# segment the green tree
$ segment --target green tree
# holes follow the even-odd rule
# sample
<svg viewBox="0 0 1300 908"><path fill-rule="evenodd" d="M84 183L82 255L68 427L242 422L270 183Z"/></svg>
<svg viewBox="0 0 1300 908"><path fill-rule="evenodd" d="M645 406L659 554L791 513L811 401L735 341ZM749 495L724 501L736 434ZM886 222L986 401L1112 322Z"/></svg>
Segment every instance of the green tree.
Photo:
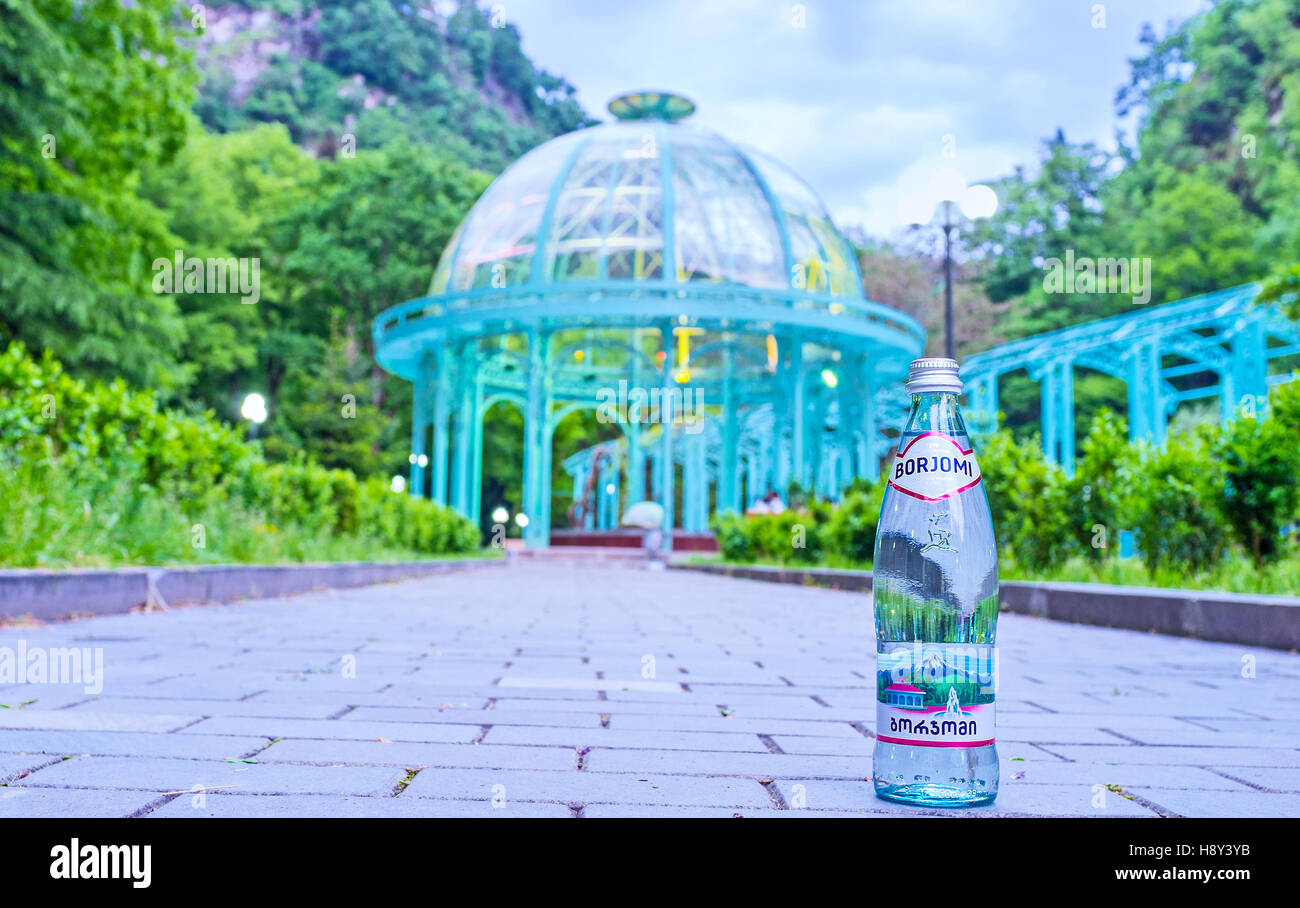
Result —
<svg viewBox="0 0 1300 908"><path fill-rule="evenodd" d="M1262 418L1240 415L1214 436L1210 448L1211 457L1219 467L1221 480L1215 492L1217 506L1234 538L1245 550L1258 568L1276 558L1281 550L1281 529L1300 516L1300 483L1295 482L1300 470L1300 424L1291 419L1300 411L1300 388L1293 382L1273 390L1269 416Z"/></svg>
<svg viewBox="0 0 1300 908"><path fill-rule="evenodd" d="M188 142L170 165L150 172L142 180L140 194L162 211L175 245L189 257L255 259L259 262L258 302L243 304L237 294L177 294L177 303L186 323L186 339L180 348L186 361L200 366L189 394L191 400L235 419L242 391L273 392L258 370L258 352L273 343L291 354L303 348L303 362L319 363L320 343L328 339L329 324L304 326L284 307L283 252L273 245L271 231L285 210L299 204L318 173L317 161L293 144L285 127L275 124L224 135L204 133L196 124Z"/></svg>
<svg viewBox="0 0 1300 908"><path fill-rule="evenodd" d="M1130 235L1135 254L1151 257L1152 264L1153 301L1174 300L1248 282L1259 277L1266 266L1262 257L1256 253L1253 245L1261 223L1243 208L1239 199L1226 188L1211 181L1204 175L1170 174L1168 185L1153 192L1141 211L1131 223Z"/></svg>
<svg viewBox="0 0 1300 908"><path fill-rule="evenodd" d="M292 432L306 441L311 437L303 413L337 410L341 396L357 379L342 380L320 361L331 327L356 350L347 356L349 374L367 372L365 385L356 396L358 419L347 424L350 433L373 425L370 413L384 418L388 426L381 438L365 436L384 453L375 463L387 470L402 470L409 444L409 386L382 370L376 360L370 326L382 309L425 293L433 267L456 227L488 182L486 176L419 146L367 152L321 164L319 175L302 186L296 201L268 228L282 273L283 289L272 309L272 322L258 353L270 393L278 397L281 381L291 369L303 373L290 394L299 414L267 428L298 426ZM351 461L351 468L362 469L362 463Z"/></svg>
<svg viewBox="0 0 1300 908"><path fill-rule="evenodd" d="M193 372L177 356L186 332L173 299L150 292L150 263L160 255L170 255L171 243L158 212L134 194L141 172L167 162L184 143L193 78L189 57L177 44L171 23L174 6L162 0L75 2L71 0L3 0L0 4L0 213L0 294L6 301L0 313L0 334L55 352L71 368L100 377L117 376L167 391L182 390Z"/></svg>

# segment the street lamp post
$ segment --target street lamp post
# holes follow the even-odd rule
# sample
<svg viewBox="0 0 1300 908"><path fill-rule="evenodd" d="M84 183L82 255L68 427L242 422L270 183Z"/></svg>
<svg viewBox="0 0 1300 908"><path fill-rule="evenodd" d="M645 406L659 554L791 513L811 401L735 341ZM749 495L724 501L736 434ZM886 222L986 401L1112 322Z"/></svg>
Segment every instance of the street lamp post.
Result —
<svg viewBox="0 0 1300 908"><path fill-rule="evenodd" d="M952 266L952 239L959 222L954 211L954 206L970 221L993 216L997 207L996 193L986 185L967 185L961 174L949 167L937 172L930 181L928 194L908 194L899 201L900 218L909 226L920 226L932 222L936 206L941 206L944 243L944 300L945 356L955 360Z"/></svg>
<svg viewBox="0 0 1300 908"><path fill-rule="evenodd" d="M943 200L944 221L943 225L944 241L945 315L945 354L948 359L955 359L953 310L952 271L952 235L954 227L951 211L952 205L951 200Z"/></svg>

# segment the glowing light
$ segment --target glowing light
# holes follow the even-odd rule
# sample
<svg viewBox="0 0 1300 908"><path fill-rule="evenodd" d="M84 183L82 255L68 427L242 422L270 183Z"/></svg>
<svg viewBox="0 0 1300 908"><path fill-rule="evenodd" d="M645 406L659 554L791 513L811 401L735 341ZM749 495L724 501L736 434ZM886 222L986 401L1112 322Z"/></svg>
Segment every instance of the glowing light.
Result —
<svg viewBox="0 0 1300 908"><path fill-rule="evenodd" d="M998 206L998 199L992 188L986 185L976 185L967 188L960 201L961 210L969 218L974 219L991 217L996 211Z"/></svg>
<svg viewBox="0 0 1300 908"><path fill-rule="evenodd" d="M509 518L509 511L503 506L499 506L491 512L491 518L495 524L503 524L507 522Z"/></svg>
<svg viewBox="0 0 1300 908"><path fill-rule="evenodd" d="M526 514L522 513L515 514L515 523L521 528L525 528L529 525L529 520Z"/></svg>
<svg viewBox="0 0 1300 908"><path fill-rule="evenodd" d="M838 385L838 378L836 373L829 369L822 370L821 376L824 382L829 388L834 388Z"/></svg>
<svg viewBox="0 0 1300 908"><path fill-rule="evenodd" d="M690 353L690 337L704 333L703 328L678 327L673 330L677 339L679 371L675 379L682 385L690 379L689 367Z"/></svg>
<svg viewBox="0 0 1300 908"><path fill-rule="evenodd" d="M241 415L253 423L260 424L264 422L268 416L265 399L260 394L250 393L245 398L241 406Z"/></svg>
<svg viewBox="0 0 1300 908"><path fill-rule="evenodd" d="M400 493L404 491L406 486L406 481L404 477L400 475L393 475L390 485L391 491Z"/></svg>
<svg viewBox="0 0 1300 908"><path fill-rule="evenodd" d="M420 454L417 459L417 463L420 468L424 468L427 467L429 461L427 455L423 454Z"/></svg>
<svg viewBox="0 0 1300 908"><path fill-rule="evenodd" d="M610 495L614 495L616 491L616 486L611 482L605 486L605 490L606 494Z"/></svg>

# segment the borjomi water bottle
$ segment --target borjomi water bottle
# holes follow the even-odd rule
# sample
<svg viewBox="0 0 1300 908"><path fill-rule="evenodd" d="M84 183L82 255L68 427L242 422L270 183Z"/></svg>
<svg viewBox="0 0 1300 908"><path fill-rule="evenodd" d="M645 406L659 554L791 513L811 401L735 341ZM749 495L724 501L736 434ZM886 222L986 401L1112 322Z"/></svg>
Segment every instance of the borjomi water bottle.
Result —
<svg viewBox="0 0 1300 908"><path fill-rule="evenodd" d="M872 774L879 798L921 806L971 806L993 802L998 789L999 767L994 741L995 635L998 607L997 551L990 512L979 469L957 402L962 389L955 360L929 357L912 362L906 387L913 400L889 473L877 533L873 571L877 651L877 722Z"/></svg>

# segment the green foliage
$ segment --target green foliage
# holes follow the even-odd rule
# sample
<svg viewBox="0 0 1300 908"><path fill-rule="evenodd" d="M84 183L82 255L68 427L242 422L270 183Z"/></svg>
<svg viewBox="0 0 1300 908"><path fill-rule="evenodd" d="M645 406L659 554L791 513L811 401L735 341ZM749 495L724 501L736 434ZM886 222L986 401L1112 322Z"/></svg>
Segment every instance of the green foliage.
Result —
<svg viewBox="0 0 1300 908"><path fill-rule="evenodd" d="M193 79L188 55L177 45L170 21L174 6L162 0L75 3L70 0L2 0L0 8L0 242L0 343L18 336L36 348L49 349L82 374L119 377L163 389L183 388L187 374L177 354L185 329L172 299L149 292L149 264L162 248L171 249L157 212L134 193L140 173L168 161L184 142Z"/></svg>
<svg viewBox="0 0 1300 908"><path fill-rule="evenodd" d="M1065 478L1059 470L1045 461L1036 438L1019 444L1005 428L981 440L977 445L984 488L988 498L995 534L1004 547L1016 552L1026 564L1036 567L1052 563L1063 557L1074 541L1071 518L1066 509Z"/></svg>
<svg viewBox="0 0 1300 908"><path fill-rule="evenodd" d="M1220 484L1215 463L1209 456L1200 440L1194 437L1172 438L1164 451L1142 448L1142 466L1133 474L1135 481L1126 522L1133 530L1143 562L1152 575L1166 569L1199 572L1215 565L1221 558L1227 542L1215 508L1214 489Z"/></svg>
<svg viewBox="0 0 1300 908"><path fill-rule="evenodd" d="M779 514L737 515L731 512L715 515L711 526L718 537L720 550L726 560L740 562L756 561L774 563L817 564L827 557L827 531L832 509L827 503L815 503L814 507L806 511L787 510Z"/></svg>
<svg viewBox="0 0 1300 908"><path fill-rule="evenodd" d="M117 465L150 486L167 488L175 494L183 509L193 510L204 506L221 483L244 481L261 456L229 426L215 420L210 413L192 416L161 411L153 392L130 390L120 379L109 385L86 382L70 377L48 350L38 361L29 356L21 345L14 343L0 355L0 450L41 439L48 442L49 451L69 470L107 471L107 464Z"/></svg>
<svg viewBox="0 0 1300 908"><path fill-rule="evenodd" d="M1044 459L1037 438L1020 443L1005 428L976 441L1005 576L1181 586L1267 592L1292 592L1300 557L1293 527L1300 512L1300 380L1274 388L1264 417L1241 416L1225 426L1209 425L1170 438L1164 447L1128 441L1125 423L1106 409L1096 415L1085 437L1073 477ZM808 512L750 516L718 515L713 524L724 560L862 566L870 561L885 484L852 483L838 507L815 502ZM1145 571L1141 577L1118 555L1120 530L1132 530ZM790 544L797 523L807 531L808 547L799 550ZM943 609L938 605L932 621L943 622ZM1249 557L1226 557L1238 550Z"/></svg>
<svg viewBox="0 0 1300 908"><path fill-rule="evenodd" d="M210 414L188 415L160 409L153 393L132 391L119 381L109 386L70 378L48 351L37 361L15 343L0 355L0 496L6 503L7 519L0 528L0 564L23 566L55 563L100 564L208 561L325 560L340 557L397 557L474 551L480 542L476 524L430 501L392 492L382 480L359 481L350 471L327 468L305 457L281 464L265 464L259 449ZM195 545L195 527L202 527L203 546Z"/></svg>
<svg viewBox="0 0 1300 908"><path fill-rule="evenodd" d="M1104 298L1073 296L1065 300L1048 298L1043 290L1043 260L1063 257L1069 248L1081 255L1121 254L1104 250L1101 200L1111 156L1090 143L1070 144L1060 132L1046 144L1037 172L1018 167L1014 174L992 184L999 197L999 206L993 217L974 226L972 246L990 259L981 280L990 298L996 302L1021 297L1024 303L1016 314L1016 334L1029 334L1064 326L1080 319L1097 317L1096 307Z"/></svg>
<svg viewBox="0 0 1300 908"><path fill-rule="evenodd" d="M1100 561L1115 542L1120 528L1125 526L1125 505L1139 469L1137 449L1129 443L1126 423L1108 410L1102 410L1095 416L1091 427L1082 444L1082 453L1073 476L1061 483L1064 510L1074 522L1062 530L1072 546L1094 561Z"/></svg>
<svg viewBox="0 0 1300 908"><path fill-rule="evenodd" d="M239 8L268 9L274 14L262 35L287 44L290 52L258 59L252 84L240 92L230 74L230 59L247 48L243 40L200 47L199 67L204 76L196 109L208 129L229 131L269 122L283 123L297 143L333 159L348 135L362 148L431 146L475 167L498 171L539 142L591 123L577 103L574 88L561 78L536 69L523 52L516 27L495 19L501 12L465 3L442 23L429 7L381 0L340 3L324 0L294 3L246 2L209 4L209 20L239 14Z"/></svg>
<svg viewBox="0 0 1300 908"><path fill-rule="evenodd" d="M710 522L710 527L717 540L722 558L727 562L747 563L755 560L756 554L747 519L743 516L731 511L715 513Z"/></svg>
<svg viewBox="0 0 1300 908"><path fill-rule="evenodd" d="M866 491L849 490L829 517L826 535L826 543L829 550L850 563L867 564L873 559L876 532L886 483L882 482L868 485Z"/></svg>
<svg viewBox="0 0 1300 908"><path fill-rule="evenodd" d="M1244 548L1257 567L1276 559L1282 550L1280 530L1300 516L1300 424L1274 415L1263 419L1240 414L1210 441L1210 454L1223 479L1215 491L1215 504L1233 538ZM1283 414L1294 413L1296 391L1292 387L1281 393Z"/></svg>
<svg viewBox="0 0 1300 908"><path fill-rule="evenodd" d="M1260 293L1256 301L1260 305L1279 303L1284 313L1293 320L1300 321L1300 263L1279 269L1263 282Z"/></svg>
<svg viewBox="0 0 1300 908"><path fill-rule="evenodd" d="M1214 179L1209 168L1193 174L1162 172L1156 187L1144 201L1140 213L1128 222L1129 248L1152 259L1153 302L1169 301L1245 283L1258 278L1267 266L1267 260L1253 248L1262 223L1244 208L1242 200Z"/></svg>

